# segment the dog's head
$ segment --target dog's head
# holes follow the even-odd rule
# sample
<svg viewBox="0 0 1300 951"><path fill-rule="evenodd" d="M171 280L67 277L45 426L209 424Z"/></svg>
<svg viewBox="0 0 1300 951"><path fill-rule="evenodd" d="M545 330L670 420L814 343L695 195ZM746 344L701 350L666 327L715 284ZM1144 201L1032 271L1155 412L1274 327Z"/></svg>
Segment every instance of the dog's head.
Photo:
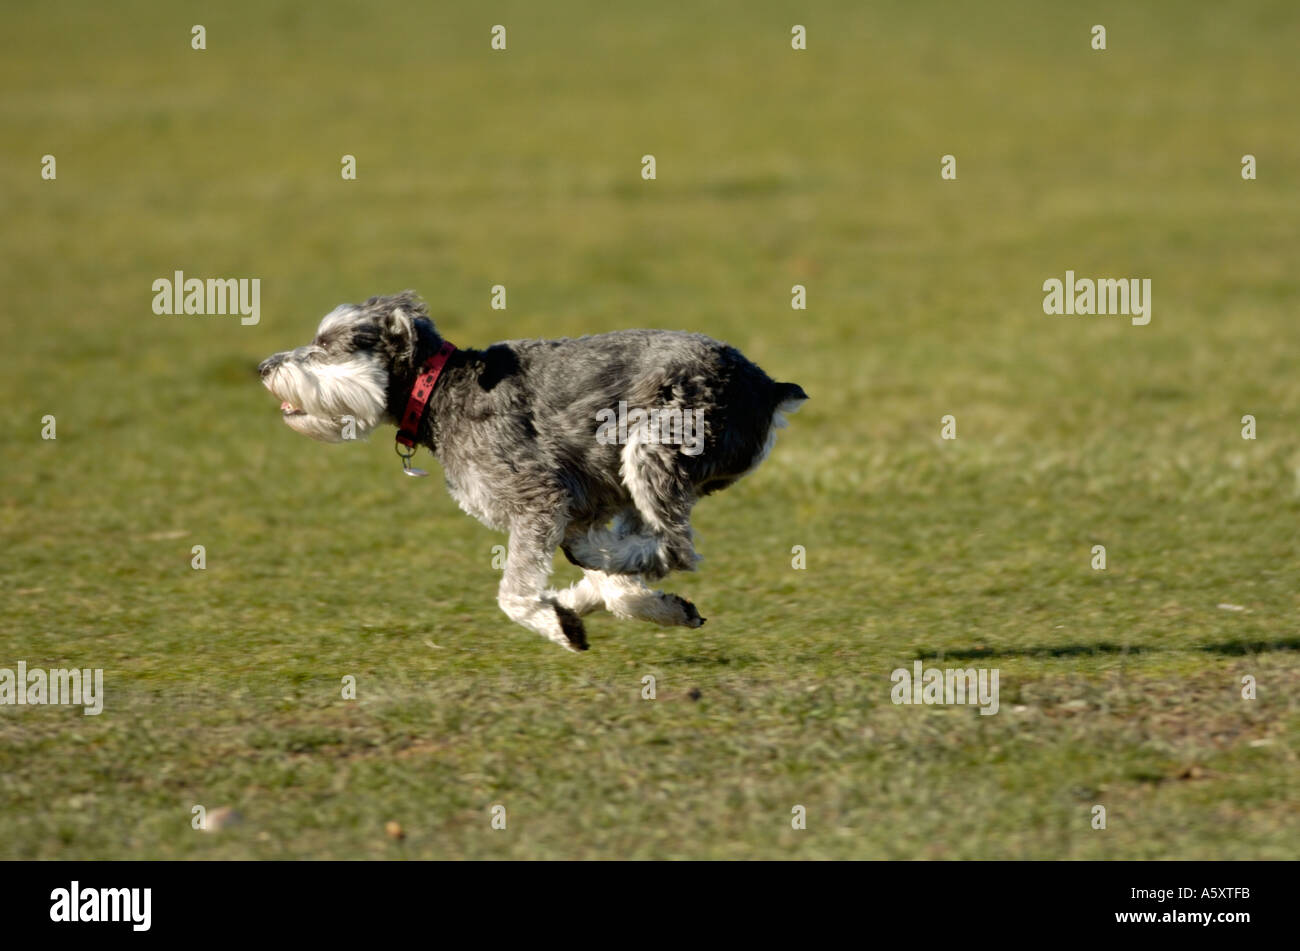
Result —
<svg viewBox="0 0 1300 951"><path fill-rule="evenodd" d="M323 317L312 343L270 356L257 367L265 387L280 400L284 420L293 430L324 442L339 442L349 438L364 438L382 423L395 421L394 401L406 399L396 391L413 378L415 359L421 344L436 346L439 338L423 304L412 291L371 299L361 305L344 304Z"/></svg>

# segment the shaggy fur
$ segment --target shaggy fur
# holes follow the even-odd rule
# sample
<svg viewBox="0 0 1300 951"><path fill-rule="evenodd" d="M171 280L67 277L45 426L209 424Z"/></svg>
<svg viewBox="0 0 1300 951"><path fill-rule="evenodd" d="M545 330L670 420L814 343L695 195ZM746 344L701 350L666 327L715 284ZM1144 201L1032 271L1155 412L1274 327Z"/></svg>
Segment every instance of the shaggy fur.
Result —
<svg viewBox="0 0 1300 951"><path fill-rule="evenodd" d="M497 600L509 618L571 650L587 649L581 616L604 607L616 616L697 628L704 620L689 602L645 585L675 570L694 570L696 561L689 516L698 498L730 485L764 460L785 417L808 398L796 384L775 382L736 350L700 334L635 329L574 339L507 341L482 350L458 349L451 355L430 399L417 439L441 462L449 491L464 510L489 526L509 533L508 557ZM350 425L359 437L401 418L420 367L443 343L419 298L408 292L336 308L322 320L312 344L271 356L258 367L264 385L281 400L285 423L319 441L340 442ZM630 424L622 441L598 436L602 420L622 404L635 410L702 411L700 441L692 447L662 439L663 431ZM582 580L561 592L546 588L557 547L585 572Z"/></svg>

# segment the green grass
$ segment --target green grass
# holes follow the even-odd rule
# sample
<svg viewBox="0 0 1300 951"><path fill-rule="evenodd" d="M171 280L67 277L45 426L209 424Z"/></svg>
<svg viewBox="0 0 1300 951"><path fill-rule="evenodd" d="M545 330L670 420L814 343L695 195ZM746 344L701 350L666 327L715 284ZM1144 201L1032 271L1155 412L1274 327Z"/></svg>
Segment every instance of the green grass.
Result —
<svg viewBox="0 0 1300 951"><path fill-rule="evenodd" d="M755 857L778 858L1293 858L1298 848L1300 433L1294 60L1300 11L1281 3L1003 4L714 3L672 16L629 5L497 3L490 12L353 4L10 4L0 36L0 280L3 284L0 457L0 667L104 667L108 699L98 719L67 708L0 707L0 858ZM697 602L709 625L691 632L591 617L591 652L575 657L510 624L495 606L494 535L461 513L434 480L404 480L386 434L358 447L323 447L288 432L250 370L258 358L301 342L334 304L411 286L423 293L446 336L462 345L656 325L719 336L813 396L760 472L696 509L703 569L666 585ZM914 660L1000 669L1001 711L892 705L889 672ZM1043 316L1041 282L1064 274L1152 278L1153 322ZM262 321L152 315L150 283L174 272L262 279ZM236 808L244 823L207 836L189 827L193 805ZM508 52L489 51L492 24L508 26ZM809 50L789 49L792 23L808 25ZM1108 26L1108 51L1089 49L1091 24ZM808 311L790 311L793 283L808 285ZM488 308L494 283L508 285L509 310ZM357 155L359 180L339 179L342 154ZM657 155L658 181L639 179L642 154ZM1239 178L1246 152L1259 157L1259 181ZM207 25L208 50L189 49L194 22ZM939 180L945 153L957 156L958 181ZM44 153L57 156L57 181L39 179ZM1107 546L1108 570L1090 569L1092 545ZM43 415L57 416L57 441L39 439ZM1240 438L1242 415L1258 417L1258 440ZM938 438L943 415L957 417L958 439ZM507 806L507 830L489 827L492 805ZM343 676L357 677L358 701L340 699ZM1108 829L1089 827L1094 804L1107 806ZM1240 698L1242 676L1258 679L1258 700ZM658 700L639 699L644 675L656 677ZM793 805L807 807L807 830L790 829ZM190 569L194 544L206 546L207 570ZM792 546L806 546L807 570L791 569Z"/></svg>

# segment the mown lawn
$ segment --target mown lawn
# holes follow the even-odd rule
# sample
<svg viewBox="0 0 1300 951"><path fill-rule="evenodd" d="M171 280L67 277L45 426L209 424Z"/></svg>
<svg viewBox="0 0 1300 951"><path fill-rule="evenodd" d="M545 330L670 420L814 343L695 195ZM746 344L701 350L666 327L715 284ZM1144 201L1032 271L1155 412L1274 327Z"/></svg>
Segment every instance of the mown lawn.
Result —
<svg viewBox="0 0 1300 951"><path fill-rule="evenodd" d="M1300 586L1300 356L1294 77L1300 10L1289 2L923 5L716 3L688 14L598 3L464 5L234 2L216 9L159 4L9 4L0 33L1 328L0 667L103 667L105 711L0 706L0 858L1294 858L1300 845ZM304 342L334 304L410 287L423 294L446 337L463 345L647 326L698 330L727 341L812 396L759 472L696 509L702 571L668 581L710 620L697 632L589 618L590 652L573 656L510 624L495 606L494 534L463 515L434 479L405 480L386 433L361 446L323 447L288 432L251 368L265 354ZM151 282L174 273L261 279L261 321L153 315ZM1065 274L1152 279L1152 320L1044 316L1042 282ZM889 673L914 662L999 670L1001 708L894 706ZM243 821L207 835L190 827L193 806L235 809ZM792 24L807 25L808 50L790 49ZM508 287L508 309L489 308L491 285ZM507 51L488 48L495 23L508 27ZM1090 49L1092 24L1107 26L1108 50ZM357 181L340 179L341 155L357 156ZM807 286L807 311L790 309L792 284ZM192 24L207 26L207 50L190 49ZM1258 181L1240 178L1245 153L1258 157ZM958 179L940 180L943 154L956 156ZM40 179L42 155L57 157L57 180ZM658 180L640 178L645 153L656 155Z"/></svg>

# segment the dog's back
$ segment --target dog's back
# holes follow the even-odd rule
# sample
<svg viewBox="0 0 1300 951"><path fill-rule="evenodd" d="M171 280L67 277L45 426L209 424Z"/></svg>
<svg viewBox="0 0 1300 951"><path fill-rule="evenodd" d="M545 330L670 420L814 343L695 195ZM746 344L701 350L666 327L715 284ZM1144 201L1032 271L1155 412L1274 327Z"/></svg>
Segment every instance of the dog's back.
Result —
<svg viewBox="0 0 1300 951"><path fill-rule="evenodd" d="M531 399L537 431L566 435L574 441L564 455L593 453L598 457L615 455L613 470L626 469L627 446L638 421L642 424L640 452L655 452L650 445L664 446L657 453L692 484L700 496L726 487L764 461L775 440L775 430L786 426L785 415L796 411L808 397L799 384L776 382L734 348L704 335L677 331L631 330L556 340L520 340L503 343L517 355L522 382ZM618 439L613 442L599 440L601 420L613 421ZM637 417L629 428L626 417L638 409L654 417ZM597 467L609 471L610 458ZM664 441L665 432L681 441ZM698 423L700 432L688 432Z"/></svg>

